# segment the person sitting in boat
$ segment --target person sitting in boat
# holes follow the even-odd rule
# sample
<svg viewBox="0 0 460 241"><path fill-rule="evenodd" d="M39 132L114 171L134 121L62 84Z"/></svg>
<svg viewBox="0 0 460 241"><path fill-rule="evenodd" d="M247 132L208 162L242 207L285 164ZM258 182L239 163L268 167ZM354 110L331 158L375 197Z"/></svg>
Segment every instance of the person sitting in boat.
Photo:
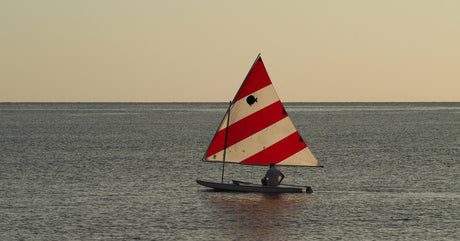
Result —
<svg viewBox="0 0 460 241"><path fill-rule="evenodd" d="M280 185L285 176L284 175L282 172L275 167L275 163L270 163L270 169L266 172L265 177L261 180L263 185L266 186L276 186Z"/></svg>

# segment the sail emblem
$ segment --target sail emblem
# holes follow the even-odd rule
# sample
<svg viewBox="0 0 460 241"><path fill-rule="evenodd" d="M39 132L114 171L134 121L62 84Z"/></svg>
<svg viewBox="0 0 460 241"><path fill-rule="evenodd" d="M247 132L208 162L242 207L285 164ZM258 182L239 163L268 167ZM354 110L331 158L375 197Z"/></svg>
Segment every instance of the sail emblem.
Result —
<svg viewBox="0 0 460 241"><path fill-rule="evenodd" d="M257 103L257 98L252 95L251 95L249 96L248 96L246 100L249 105L252 106L256 101Z"/></svg>

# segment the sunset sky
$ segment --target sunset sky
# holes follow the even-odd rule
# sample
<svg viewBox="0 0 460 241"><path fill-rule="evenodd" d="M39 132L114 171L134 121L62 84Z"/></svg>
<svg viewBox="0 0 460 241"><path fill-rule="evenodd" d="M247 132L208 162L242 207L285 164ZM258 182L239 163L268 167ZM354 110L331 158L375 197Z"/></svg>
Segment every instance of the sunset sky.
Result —
<svg viewBox="0 0 460 241"><path fill-rule="evenodd" d="M345 1L319 0L282 1L276 0L245 0L129 1L106 0L90 1L82 0L74 1L42 0L38 1L4 0L0 2L0 102L227 102L233 97L259 52L280 98L285 102L416 101L460 101L460 0L349 0Z"/></svg>

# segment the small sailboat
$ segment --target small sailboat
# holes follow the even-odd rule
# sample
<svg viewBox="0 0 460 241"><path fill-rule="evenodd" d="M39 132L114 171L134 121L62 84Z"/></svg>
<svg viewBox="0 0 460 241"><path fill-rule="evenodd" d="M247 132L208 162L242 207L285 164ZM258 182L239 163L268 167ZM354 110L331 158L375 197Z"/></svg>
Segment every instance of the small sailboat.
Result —
<svg viewBox="0 0 460 241"><path fill-rule="evenodd" d="M195 180L198 184L220 191L258 192L267 193L302 192L312 193L312 189L308 186L290 185L283 184L276 186L269 186L234 180L230 183L224 183L224 177L225 163L232 163L254 165L268 165L273 162L278 166L303 166L320 167L319 163L308 147L290 119L274 88L259 54L234 98L230 103L226 113L217 130L204 156L202 161L217 162L222 162L222 177L221 182Z"/></svg>

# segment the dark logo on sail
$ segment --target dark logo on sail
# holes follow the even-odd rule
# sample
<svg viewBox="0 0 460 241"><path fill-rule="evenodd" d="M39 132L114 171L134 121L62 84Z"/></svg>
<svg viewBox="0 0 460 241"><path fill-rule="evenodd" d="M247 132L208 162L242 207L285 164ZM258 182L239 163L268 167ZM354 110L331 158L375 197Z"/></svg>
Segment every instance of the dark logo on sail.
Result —
<svg viewBox="0 0 460 241"><path fill-rule="evenodd" d="M246 100L249 105L252 106L252 103L253 105L256 101L257 103L257 98L252 95L251 95L249 96L248 96Z"/></svg>

